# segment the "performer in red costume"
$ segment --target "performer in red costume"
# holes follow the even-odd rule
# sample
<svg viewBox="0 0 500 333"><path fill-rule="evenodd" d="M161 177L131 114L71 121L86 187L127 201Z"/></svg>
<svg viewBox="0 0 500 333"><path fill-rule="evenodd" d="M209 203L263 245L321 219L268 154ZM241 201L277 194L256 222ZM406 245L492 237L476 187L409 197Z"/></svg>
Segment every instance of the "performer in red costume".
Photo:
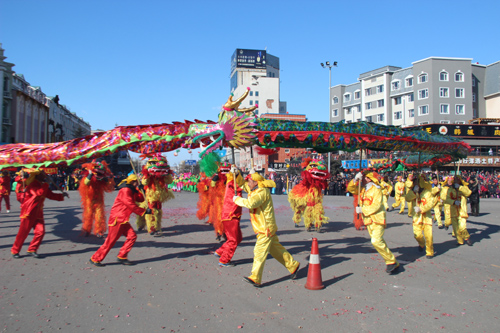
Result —
<svg viewBox="0 0 500 333"><path fill-rule="evenodd" d="M111 209L108 225L109 229L108 235L103 245L94 253L89 262L98 267L106 266L101 263L117 241L122 235L126 236L126 240L121 249L118 255L118 262L127 265L133 265L134 263L129 261L127 257L133 246L137 238L136 234L129 222L131 214L135 213L139 215L151 214L151 208L144 209L138 206L135 202L143 202L145 197L137 190L138 180L136 174L130 175L119 184L126 183L120 190Z"/></svg>
<svg viewBox="0 0 500 333"><path fill-rule="evenodd" d="M94 162L83 164L84 170L82 173L83 178L78 189L81 196L81 202L83 210L83 221L82 230L85 234L85 236L89 236L92 231L94 221L95 221L94 232L97 237L102 238L106 230L104 203L104 192L113 192L115 185L113 175L105 161L99 162L92 161Z"/></svg>
<svg viewBox="0 0 500 333"><path fill-rule="evenodd" d="M221 218L224 228L227 240L214 254L219 257L219 265L223 267L235 266L230 262L235 252L237 247L242 242L242 235L240 225L240 221L242 213L242 208L233 202L233 196L237 195L241 197L242 191L241 187L245 182L238 170L235 166L233 166L230 173L225 174L227 179L222 211L222 218Z"/></svg>
<svg viewBox="0 0 500 333"><path fill-rule="evenodd" d="M42 258L37 252L45 234L45 227L43 213L44 200L47 198L51 200L63 201L64 197L68 197L68 193L54 193L49 189L49 185L45 182L46 178L46 174L39 170L27 169L23 171L21 184L18 188L17 198L21 203L21 211L20 215L21 221L20 227L13 246L11 252L14 258L20 258L19 252L31 229L34 229L34 236L26 253L36 258Z"/></svg>
<svg viewBox="0 0 500 333"><path fill-rule="evenodd" d="M3 170L0 174L0 211L1 213L1 208L2 200L5 200L6 210L7 213L10 213L10 207L11 209L10 202L11 180L11 179L8 172Z"/></svg>

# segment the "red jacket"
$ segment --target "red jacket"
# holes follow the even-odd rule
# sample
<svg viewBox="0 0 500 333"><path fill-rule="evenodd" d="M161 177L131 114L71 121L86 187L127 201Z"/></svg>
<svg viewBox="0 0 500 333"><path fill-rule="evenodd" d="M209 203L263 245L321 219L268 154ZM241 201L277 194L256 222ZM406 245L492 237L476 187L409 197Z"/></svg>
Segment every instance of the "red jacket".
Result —
<svg viewBox="0 0 500 333"><path fill-rule="evenodd" d="M224 221L232 220L234 218L241 218L242 212L242 207L236 205L233 201L233 196L235 196L234 185L234 181L231 181L226 184L225 196L224 197L221 220ZM237 186L237 196L241 196L242 192L241 188Z"/></svg>
<svg viewBox="0 0 500 333"><path fill-rule="evenodd" d="M26 187L25 191L20 193L22 197L21 201L21 211L20 215L21 219L27 218L34 219L43 219L43 210L44 202L45 198L58 201L63 201L64 199L63 194L55 193L50 190L48 183L42 183L37 180L35 180Z"/></svg>
<svg viewBox="0 0 500 333"><path fill-rule="evenodd" d="M4 195L8 195L10 194L11 186L11 178L8 176L0 176L0 196Z"/></svg>
<svg viewBox="0 0 500 333"><path fill-rule="evenodd" d="M114 226L117 224L124 224L129 222L131 213L135 213L141 216L145 214L146 210L138 206L135 202L144 202L144 196L130 185L126 185L120 189L118 194L111 209L110 216L108 222L108 226Z"/></svg>

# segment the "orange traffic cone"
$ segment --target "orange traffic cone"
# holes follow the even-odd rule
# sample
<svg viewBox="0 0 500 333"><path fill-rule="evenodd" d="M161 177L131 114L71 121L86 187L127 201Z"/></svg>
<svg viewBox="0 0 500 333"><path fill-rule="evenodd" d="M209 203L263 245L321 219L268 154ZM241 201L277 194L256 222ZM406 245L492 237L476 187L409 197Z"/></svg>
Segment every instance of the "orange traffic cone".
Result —
<svg viewBox="0 0 500 333"><path fill-rule="evenodd" d="M318 243L317 238L312 238L312 247L309 264L307 281L304 287L311 290L319 290L325 288L322 282L321 269L319 257Z"/></svg>

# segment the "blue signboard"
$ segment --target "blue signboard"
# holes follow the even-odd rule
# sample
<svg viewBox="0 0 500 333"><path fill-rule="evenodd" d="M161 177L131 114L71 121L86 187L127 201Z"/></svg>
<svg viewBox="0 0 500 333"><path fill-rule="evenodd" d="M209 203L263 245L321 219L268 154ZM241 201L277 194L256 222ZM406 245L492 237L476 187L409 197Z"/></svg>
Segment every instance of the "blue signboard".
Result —
<svg viewBox="0 0 500 333"><path fill-rule="evenodd" d="M188 165L192 165L190 166L195 165L197 164L197 161L195 160L185 160L185 164Z"/></svg>
<svg viewBox="0 0 500 333"><path fill-rule="evenodd" d="M359 169L360 161L358 160L342 160L342 167L345 169ZM361 161L361 168L367 168L368 166L368 162L366 159Z"/></svg>
<svg viewBox="0 0 500 333"><path fill-rule="evenodd" d="M220 157L225 157L227 153L227 150L223 149L224 150L218 150L217 153Z"/></svg>

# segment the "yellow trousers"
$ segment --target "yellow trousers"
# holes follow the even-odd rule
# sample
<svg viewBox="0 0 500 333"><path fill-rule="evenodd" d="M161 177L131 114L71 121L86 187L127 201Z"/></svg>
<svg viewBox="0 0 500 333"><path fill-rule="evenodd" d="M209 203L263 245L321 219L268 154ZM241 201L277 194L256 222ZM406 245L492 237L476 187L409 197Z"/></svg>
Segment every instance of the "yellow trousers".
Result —
<svg viewBox="0 0 500 333"><path fill-rule="evenodd" d="M401 204L401 208L399 212L400 214L404 212L405 204L405 200L404 196L400 196L396 195L395 197L395 201L396 200L394 204L392 204L392 207L395 208L399 207Z"/></svg>
<svg viewBox="0 0 500 333"><path fill-rule="evenodd" d="M295 261L290 253L280 244L277 236L275 235L268 237L264 234L257 234L257 241L254 248L254 258L251 276L248 278L259 284L261 283L264 266L269 253L279 262L287 268L290 273L292 273L297 269L299 262Z"/></svg>
<svg viewBox="0 0 500 333"><path fill-rule="evenodd" d="M385 230L385 225L371 224L366 226L368 231L371 238L371 242L373 246L385 261L386 265L395 264L397 261L395 257L388 247L383 237Z"/></svg>
<svg viewBox="0 0 500 333"><path fill-rule="evenodd" d="M435 218L437 222L438 226L442 226L443 224L443 222L441 218L442 205L437 205L435 206L434 207L434 212Z"/></svg>
<svg viewBox="0 0 500 333"><path fill-rule="evenodd" d="M464 242L470 238L470 234L469 234L467 229L466 228L466 218L458 217L457 220L457 226L455 231L455 227L454 226L455 235L459 244L463 244Z"/></svg>
<svg viewBox="0 0 500 333"><path fill-rule="evenodd" d="M407 202L408 206L408 215L409 217L413 217L414 213L414 207L415 201L409 201Z"/></svg>
<svg viewBox="0 0 500 333"><path fill-rule="evenodd" d="M426 255L429 256L434 256L433 244L433 240L432 225L420 224L413 224L413 229L414 237L417 241L420 247L425 248L426 250Z"/></svg>
<svg viewBox="0 0 500 333"><path fill-rule="evenodd" d="M388 196L384 195L382 197L383 199L383 203L385 210L388 210L389 206L388 205Z"/></svg>

